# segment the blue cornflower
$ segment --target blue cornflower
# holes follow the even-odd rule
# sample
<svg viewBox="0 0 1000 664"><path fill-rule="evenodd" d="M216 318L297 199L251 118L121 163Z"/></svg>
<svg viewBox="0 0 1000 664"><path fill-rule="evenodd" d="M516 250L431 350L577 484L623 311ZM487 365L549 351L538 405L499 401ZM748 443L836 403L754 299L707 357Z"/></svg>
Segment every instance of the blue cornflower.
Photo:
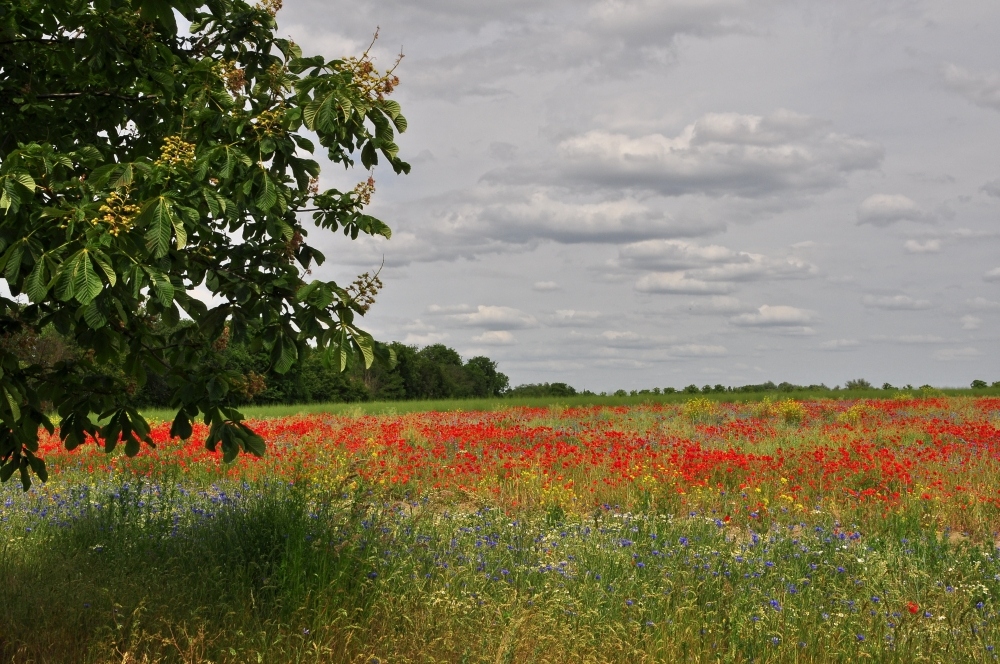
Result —
<svg viewBox="0 0 1000 664"><path fill-rule="evenodd" d="M858 642L862 642L865 641L865 635L861 634L856 634L856 638Z"/></svg>
<svg viewBox="0 0 1000 664"><path fill-rule="evenodd" d="M781 611L781 606L778 600L772 598L769 602L770 607L776 611Z"/></svg>

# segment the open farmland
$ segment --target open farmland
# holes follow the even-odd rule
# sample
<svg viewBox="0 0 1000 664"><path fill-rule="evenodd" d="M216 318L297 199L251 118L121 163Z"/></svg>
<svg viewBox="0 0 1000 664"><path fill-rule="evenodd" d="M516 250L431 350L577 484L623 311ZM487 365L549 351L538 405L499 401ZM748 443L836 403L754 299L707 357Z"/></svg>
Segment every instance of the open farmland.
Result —
<svg viewBox="0 0 1000 664"><path fill-rule="evenodd" d="M993 661L1000 638L1000 398L944 397L917 399L718 403L699 398L680 404L535 408L369 415L320 413L252 422L269 443L268 456L221 464L220 454L203 449L204 427L187 442L168 439L169 422L153 428L157 446L131 458L105 454L92 444L67 453L56 436L42 442L52 477L23 494L12 482L0 488L0 655L15 662L205 661L458 662L817 661Z"/></svg>

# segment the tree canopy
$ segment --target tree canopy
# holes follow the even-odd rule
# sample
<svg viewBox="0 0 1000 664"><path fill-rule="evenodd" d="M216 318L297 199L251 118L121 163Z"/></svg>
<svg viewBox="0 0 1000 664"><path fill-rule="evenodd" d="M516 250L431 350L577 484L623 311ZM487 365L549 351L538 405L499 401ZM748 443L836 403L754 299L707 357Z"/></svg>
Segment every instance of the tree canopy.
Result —
<svg viewBox="0 0 1000 664"><path fill-rule="evenodd" d="M227 397L245 378L213 361L223 338L247 344L252 352L266 352L273 371L284 374L309 351L342 370L356 357L366 366L392 353L358 326L382 283L367 273L348 286L307 276L325 257L306 241L308 227L390 237L388 226L364 212L375 185L371 178L346 191L319 188L320 165L310 155L321 148L333 163L370 169L384 159L397 174L410 171L393 140L407 126L398 103L388 98L399 79L375 68L369 54L334 60L304 56L293 40L276 37L277 0L251 5L241 0L9 0L0 4L0 271L11 297L0 297L0 336L39 335L52 327L87 352L56 358L13 352L10 344L0 345L0 480L18 473L26 490L32 471L45 480L44 462L36 456L39 427L55 431L47 412L57 412L59 433L69 450L95 437L110 451L120 443L131 456L149 439L147 422L123 395L155 374L163 378L176 414L171 433L188 438L192 419L200 416L211 427L206 444L231 460L241 451L263 454L265 442L250 429ZM213 307L190 294L196 287L212 295ZM178 33L177 15L190 24L189 34ZM106 365L121 361L122 372L106 371ZM197 324L177 325L186 315Z"/></svg>

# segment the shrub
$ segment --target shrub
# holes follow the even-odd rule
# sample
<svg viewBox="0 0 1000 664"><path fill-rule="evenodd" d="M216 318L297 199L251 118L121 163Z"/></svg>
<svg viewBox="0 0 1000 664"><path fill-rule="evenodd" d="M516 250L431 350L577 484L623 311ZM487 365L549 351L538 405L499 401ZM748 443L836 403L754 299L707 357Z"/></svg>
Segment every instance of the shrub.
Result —
<svg viewBox="0 0 1000 664"><path fill-rule="evenodd" d="M785 399L778 404L776 408L778 414L785 423L799 423L806 417L806 410L802 404L792 399Z"/></svg>
<svg viewBox="0 0 1000 664"><path fill-rule="evenodd" d="M717 412L717 404L704 396L689 400L683 405L683 414L694 422L706 420L714 416Z"/></svg>

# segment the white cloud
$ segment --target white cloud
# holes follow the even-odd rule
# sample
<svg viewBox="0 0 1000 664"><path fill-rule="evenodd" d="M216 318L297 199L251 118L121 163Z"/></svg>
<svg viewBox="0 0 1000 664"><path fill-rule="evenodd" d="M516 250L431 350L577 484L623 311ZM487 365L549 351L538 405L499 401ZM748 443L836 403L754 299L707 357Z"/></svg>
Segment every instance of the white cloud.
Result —
<svg viewBox="0 0 1000 664"><path fill-rule="evenodd" d="M645 275L636 281L634 288L640 292L670 294L706 295L727 293L733 290L733 286L725 283L711 283L703 280L687 278L683 272L672 272L668 273L653 273Z"/></svg>
<svg viewBox="0 0 1000 664"><path fill-rule="evenodd" d="M752 306L745 304L736 298L729 296L712 296L712 297L697 301L693 301L683 306L683 310L688 313L703 315L730 315L754 310Z"/></svg>
<svg viewBox="0 0 1000 664"><path fill-rule="evenodd" d="M710 281L749 281L776 278L800 278L812 276L818 273L818 267L795 257L774 258L755 253L736 251L720 245L699 245L681 240L648 240L626 245L619 250L619 264L625 268L670 272L685 271L685 276Z"/></svg>
<svg viewBox="0 0 1000 664"><path fill-rule="evenodd" d="M983 355L978 349L971 347L965 347L963 348L950 348L938 350L934 354L935 359L942 361L971 361Z"/></svg>
<svg viewBox="0 0 1000 664"><path fill-rule="evenodd" d="M533 290L543 292L559 290L560 286L557 282L553 281L538 281L533 284Z"/></svg>
<svg viewBox="0 0 1000 664"><path fill-rule="evenodd" d="M921 242L917 240L911 239L904 242L904 247L907 252L916 254L937 253L941 250L941 239L932 239Z"/></svg>
<svg viewBox="0 0 1000 664"><path fill-rule="evenodd" d="M636 269L667 271L682 270L686 268L701 267L709 264L722 263L742 260L750 254L741 254L726 247L715 245L700 246L681 240L649 240L626 245L619 250L619 261L623 266Z"/></svg>
<svg viewBox="0 0 1000 664"><path fill-rule="evenodd" d="M715 281L717 280L741 282L774 279L785 279L808 278L819 274L819 269L815 265L794 257L772 258L758 254L749 254L741 251L741 255L747 259L720 265L716 265L688 272L692 277Z"/></svg>
<svg viewBox="0 0 1000 664"><path fill-rule="evenodd" d="M801 326L812 321L814 317L813 313L807 310L785 305L778 305L774 306L765 304L758 308L757 312L738 315L730 319L732 323L742 326L765 327L778 327Z"/></svg>
<svg viewBox="0 0 1000 664"><path fill-rule="evenodd" d="M417 333L424 332L431 332L436 330L436 326L425 323L425 322L418 318L402 326L405 331Z"/></svg>
<svg viewBox="0 0 1000 664"><path fill-rule="evenodd" d="M812 327L808 326L775 326L766 328L769 335L794 336L813 336L819 333Z"/></svg>
<svg viewBox="0 0 1000 664"><path fill-rule="evenodd" d="M862 303L867 307L888 310L922 310L931 308L932 304L929 300L916 299L905 295L885 296L879 296L867 295L862 298Z"/></svg>
<svg viewBox="0 0 1000 664"><path fill-rule="evenodd" d="M391 240L361 236L352 245L351 252L344 252L344 261L351 264L401 266L413 263L447 261L530 250L545 242L568 244L593 243L621 244L654 238L696 237L724 230L726 222L703 215L673 215L663 210L661 203L604 191L603 196L614 200L578 200L571 188L542 187L534 181L515 185L494 185L484 181L466 188L415 199L379 212L386 220L400 219Z"/></svg>
<svg viewBox="0 0 1000 664"><path fill-rule="evenodd" d="M616 265L627 270L653 270L638 279L635 285L637 291L650 293L716 295L731 292L737 283L775 279L808 278L820 272L815 265L794 257L774 258L759 254L735 251L721 245L699 245L681 240L646 240L621 247Z"/></svg>
<svg viewBox="0 0 1000 664"><path fill-rule="evenodd" d="M966 315L959 318L962 325L962 329L969 330L976 330L980 328L982 323L982 319L971 315Z"/></svg>
<svg viewBox="0 0 1000 664"><path fill-rule="evenodd" d="M558 327L570 327L591 325L602 319L602 314L597 311L583 311L568 309L566 310L558 310L546 319L547 324Z"/></svg>
<svg viewBox="0 0 1000 664"><path fill-rule="evenodd" d="M598 335L605 340L614 342L621 341L628 341L630 342L642 339L643 337L632 331L623 331L609 330Z"/></svg>
<svg viewBox="0 0 1000 664"><path fill-rule="evenodd" d="M996 110L1000 110L1000 75L996 72L983 72L975 73L955 65L951 64L944 68L942 75L945 86L961 95L971 102L979 106Z"/></svg>
<svg viewBox="0 0 1000 664"><path fill-rule="evenodd" d="M509 331L503 330L491 330L476 336L472 337L472 341L488 345L498 346L505 345L512 345L516 342L514 337Z"/></svg>
<svg viewBox="0 0 1000 664"><path fill-rule="evenodd" d="M464 326L480 328L497 331L537 327L538 323L534 317L517 309L503 306L496 306L478 305L476 312L451 314L450 319Z"/></svg>
<svg viewBox="0 0 1000 664"><path fill-rule="evenodd" d="M859 206L857 212L858 224L870 224L876 226L887 226L900 221L910 221L927 222L932 220L931 216L920 208L918 204L908 197L897 194L874 194L865 199Z"/></svg>
<svg viewBox="0 0 1000 664"><path fill-rule="evenodd" d="M831 132L821 120L783 110L766 117L731 113L709 114L689 125L674 138L658 133L634 136L596 129L564 140L557 146L565 178L603 188L648 190L666 196L693 194L755 198L787 192L824 191L841 184L850 172L875 169L881 162L884 150L876 143Z"/></svg>
<svg viewBox="0 0 1000 664"><path fill-rule="evenodd" d="M984 280L992 282L995 281L1000 281L1000 267L991 269L984 274Z"/></svg>
<svg viewBox="0 0 1000 664"><path fill-rule="evenodd" d="M834 339L822 343L818 346L821 350L836 351L847 351L854 350L860 347L861 343L856 339Z"/></svg>
<svg viewBox="0 0 1000 664"><path fill-rule="evenodd" d="M472 308L467 304L445 305L432 304L428 306L428 312L435 314L451 314L471 311Z"/></svg>
<svg viewBox="0 0 1000 664"><path fill-rule="evenodd" d="M945 343L946 339L936 335L903 335L897 336L875 335L872 338L873 341L897 344L915 345Z"/></svg>
<svg viewBox="0 0 1000 664"><path fill-rule="evenodd" d="M468 201L462 209L464 232L483 225L482 232L497 240L514 243L526 242L531 239L547 239L565 243L597 242L620 243L646 238L699 235L721 228L718 224L679 222L668 215L630 197L621 197L614 200L591 202L561 200L553 190L533 190L526 194L523 188L493 187L480 187L479 201Z"/></svg>

